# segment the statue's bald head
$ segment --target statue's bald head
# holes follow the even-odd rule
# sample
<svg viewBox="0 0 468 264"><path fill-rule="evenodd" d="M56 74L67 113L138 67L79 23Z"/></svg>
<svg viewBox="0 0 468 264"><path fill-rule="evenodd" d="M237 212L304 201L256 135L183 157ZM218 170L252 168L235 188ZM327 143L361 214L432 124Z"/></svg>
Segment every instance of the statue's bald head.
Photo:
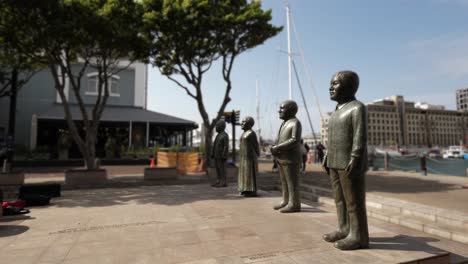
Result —
<svg viewBox="0 0 468 264"><path fill-rule="evenodd" d="M243 130L247 130L252 128L253 127L255 123L254 119L250 116L245 116L247 117L244 117L241 123L241 127Z"/></svg>
<svg viewBox="0 0 468 264"><path fill-rule="evenodd" d="M292 100L285 100L287 101L283 101L280 107L279 114L280 114L280 118L284 120L287 120L295 116L298 111L298 106L296 102Z"/></svg>

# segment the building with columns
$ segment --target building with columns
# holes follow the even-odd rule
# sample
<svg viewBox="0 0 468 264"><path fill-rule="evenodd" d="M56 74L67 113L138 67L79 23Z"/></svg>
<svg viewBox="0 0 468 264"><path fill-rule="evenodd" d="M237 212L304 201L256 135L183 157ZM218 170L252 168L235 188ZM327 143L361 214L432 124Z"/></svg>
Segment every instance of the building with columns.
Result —
<svg viewBox="0 0 468 264"><path fill-rule="evenodd" d="M120 146L138 148L156 145L168 147L172 145L191 146L192 138L192 130L199 126L195 122L148 110L147 105L147 64L136 62L127 67L128 62L121 62L126 67L116 75L112 75L109 87L109 97L102 116L97 137L96 151L98 156L103 155L105 143L108 137L114 137ZM64 109L59 96L54 87L54 81L52 75L48 69L44 69L36 74L19 92L17 102L15 137L16 146L21 145L30 149L38 147L46 147L50 150L52 157L56 155L57 144L60 132L68 129L65 119ZM97 73L90 68L84 75L82 81L81 94L87 109L90 114L98 93L97 80ZM79 123L82 117L76 99L66 82L65 89L74 121ZM9 98L0 98L0 131L7 131ZM72 146L70 155L76 157L79 153L76 146Z"/></svg>
<svg viewBox="0 0 468 264"><path fill-rule="evenodd" d="M373 146L387 146L394 145L414 147L422 147L445 146L467 144L468 140L468 114L462 111L450 110L446 110L443 106L420 103L408 102L404 100L403 96L392 96L392 97L375 101L367 105L368 115L368 145ZM325 118L322 124L322 141L327 143L327 132L328 118Z"/></svg>

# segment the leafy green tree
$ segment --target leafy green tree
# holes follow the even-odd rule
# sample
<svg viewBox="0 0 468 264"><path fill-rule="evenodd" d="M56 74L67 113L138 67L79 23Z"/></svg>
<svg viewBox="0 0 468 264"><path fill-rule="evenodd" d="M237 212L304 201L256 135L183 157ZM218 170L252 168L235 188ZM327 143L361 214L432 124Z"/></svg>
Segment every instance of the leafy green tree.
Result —
<svg viewBox="0 0 468 264"><path fill-rule="evenodd" d="M0 97L8 97L10 102L9 109L9 118L8 125L7 136L14 144L14 140L16 121L16 103L18 92L40 68L45 66L32 60L26 54L37 52L37 48L34 44L34 36L35 26L27 13L23 9L19 9L13 0L5 0L0 2L0 93ZM11 168L11 164L14 156L14 147L7 155L8 168Z"/></svg>
<svg viewBox="0 0 468 264"><path fill-rule="evenodd" d="M231 101L230 94L232 87L231 75L235 59L245 51L253 48L279 33L283 29L270 24L271 10L263 11L259 1L249 2L245 0L143 0L145 10L144 19L144 34L152 44L150 57L153 64L159 68L161 73L174 82L195 100L205 128L205 153L208 157L211 152L213 131L217 121L221 118L227 105ZM203 98L203 78L216 60L222 64L222 77L225 82L224 97L214 118L210 120Z"/></svg>
<svg viewBox="0 0 468 264"><path fill-rule="evenodd" d="M66 120L71 135L83 157L87 169L95 169L95 153L96 137L101 117L109 96L110 77L127 68L144 54L145 42L138 32L142 22L143 9L140 3L132 0L76 0L36 1L19 0L12 3L17 6L22 5L23 10L32 16L36 25L35 45L39 48L39 52L29 53L28 57L47 65L53 77L55 85L63 106ZM84 88L83 81L88 69L96 70L98 92L92 105L88 108L80 92ZM79 109L79 121L75 122L76 116L72 116L71 103L72 98L76 99L76 104Z"/></svg>

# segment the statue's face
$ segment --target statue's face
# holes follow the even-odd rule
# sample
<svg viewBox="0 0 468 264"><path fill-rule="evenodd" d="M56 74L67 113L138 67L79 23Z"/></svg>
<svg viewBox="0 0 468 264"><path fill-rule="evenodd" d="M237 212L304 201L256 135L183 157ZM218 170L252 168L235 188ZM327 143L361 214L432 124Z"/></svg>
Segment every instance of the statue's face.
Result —
<svg viewBox="0 0 468 264"><path fill-rule="evenodd" d="M283 104L280 105L279 114L280 119L286 120L290 118L292 113L291 108L288 104L283 103Z"/></svg>
<svg viewBox="0 0 468 264"><path fill-rule="evenodd" d="M253 126L250 123L248 118L244 118L241 123L241 129L245 131L250 129Z"/></svg>
<svg viewBox="0 0 468 264"><path fill-rule="evenodd" d="M349 91L346 90L349 90L345 83L342 79L337 76L339 75L334 75L330 83L330 87L329 92L330 90L330 96L331 100L337 101L346 97Z"/></svg>
<svg viewBox="0 0 468 264"><path fill-rule="evenodd" d="M225 125L222 123L217 123L216 128L216 130L218 133L224 131L225 129Z"/></svg>

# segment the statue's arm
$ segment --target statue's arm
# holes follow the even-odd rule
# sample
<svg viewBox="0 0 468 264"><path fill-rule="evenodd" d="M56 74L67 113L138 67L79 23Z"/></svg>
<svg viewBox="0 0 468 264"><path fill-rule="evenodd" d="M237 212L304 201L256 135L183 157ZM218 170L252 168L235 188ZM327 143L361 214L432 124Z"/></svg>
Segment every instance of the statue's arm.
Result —
<svg viewBox="0 0 468 264"><path fill-rule="evenodd" d="M254 154L258 157L260 154L259 144L257 138L256 133L252 131L248 136L249 143L251 144Z"/></svg>
<svg viewBox="0 0 468 264"><path fill-rule="evenodd" d="M293 125L291 129L291 137L287 140L277 145L277 150L279 151L291 148L292 147L293 147L300 142L302 129L301 124L300 122L296 120Z"/></svg>
<svg viewBox="0 0 468 264"><path fill-rule="evenodd" d="M360 104L353 112L352 120L353 132L353 142L351 154L351 158L357 161L360 161L364 153L367 146L367 111L364 105Z"/></svg>
<svg viewBox="0 0 468 264"><path fill-rule="evenodd" d="M226 158L227 158L228 154L229 146L229 137L226 135L228 134L226 134L223 141L224 141L223 148L223 156L221 157Z"/></svg>

